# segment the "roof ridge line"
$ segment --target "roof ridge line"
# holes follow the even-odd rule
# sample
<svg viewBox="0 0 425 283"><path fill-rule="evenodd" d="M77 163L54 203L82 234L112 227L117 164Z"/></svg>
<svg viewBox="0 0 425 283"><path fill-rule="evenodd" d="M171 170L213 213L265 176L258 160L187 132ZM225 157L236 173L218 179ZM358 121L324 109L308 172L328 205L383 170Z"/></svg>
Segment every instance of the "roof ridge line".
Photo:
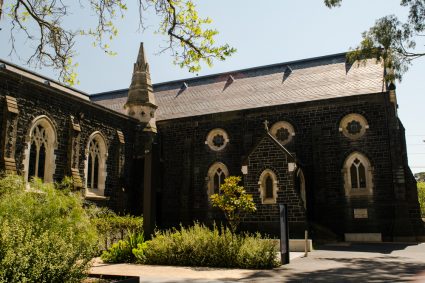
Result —
<svg viewBox="0 0 425 283"><path fill-rule="evenodd" d="M59 85L59 86L70 90L78 93L87 97L91 97L89 96L91 95L86 92L80 90L67 85L63 83L46 76L18 65L10 62L6 60L0 58L0 63L2 63L6 65L7 66L8 65L13 68L15 68L21 71L37 77L46 81Z"/></svg>

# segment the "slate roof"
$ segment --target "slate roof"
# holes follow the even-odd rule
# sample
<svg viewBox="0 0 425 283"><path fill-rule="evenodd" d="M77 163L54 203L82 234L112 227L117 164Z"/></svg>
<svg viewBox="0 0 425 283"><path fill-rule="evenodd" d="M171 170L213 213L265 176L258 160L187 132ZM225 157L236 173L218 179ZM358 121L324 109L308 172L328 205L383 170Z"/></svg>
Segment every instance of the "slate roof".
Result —
<svg viewBox="0 0 425 283"><path fill-rule="evenodd" d="M345 53L277 64L200 77L156 84L153 87L158 108L156 112L157 120L165 120L246 109L327 99L372 93L377 93L386 91L383 79L383 67L372 59L366 64L359 64L350 65L346 64ZM91 95L91 100L113 110L124 113L123 106L126 102L128 89L114 91ZM183 86L185 82L187 86L186 90ZM234 80L230 79L230 74Z"/></svg>

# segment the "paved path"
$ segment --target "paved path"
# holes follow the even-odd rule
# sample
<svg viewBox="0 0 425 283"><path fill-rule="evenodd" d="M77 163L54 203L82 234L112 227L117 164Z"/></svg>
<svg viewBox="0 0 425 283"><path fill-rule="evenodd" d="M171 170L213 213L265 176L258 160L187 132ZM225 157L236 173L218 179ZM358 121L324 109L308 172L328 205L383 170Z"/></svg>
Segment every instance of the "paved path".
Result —
<svg viewBox="0 0 425 283"><path fill-rule="evenodd" d="M309 254L308 258L300 257L303 253L292 253L291 264L270 270L218 269L214 268L155 266L127 264L120 264L110 265L97 262L92 269L92 273L120 275L133 275L140 276L142 282L164 283L179 282L191 282L195 283L214 282L408 282L425 282L425 243L419 244L354 244L343 243L332 245L327 245Z"/></svg>

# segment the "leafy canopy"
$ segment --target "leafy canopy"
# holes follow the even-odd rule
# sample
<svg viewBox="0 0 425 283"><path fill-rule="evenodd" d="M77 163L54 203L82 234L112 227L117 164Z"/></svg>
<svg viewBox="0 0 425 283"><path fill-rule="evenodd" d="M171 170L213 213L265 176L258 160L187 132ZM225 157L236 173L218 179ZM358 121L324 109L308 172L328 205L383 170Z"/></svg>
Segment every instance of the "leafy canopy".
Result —
<svg viewBox="0 0 425 283"><path fill-rule="evenodd" d="M78 2L70 1L65 5L65 1L47 0L11 0L4 2L0 0L0 20L10 21L11 25L10 33L11 53L17 53L15 46L17 33L23 33L28 43L35 44L34 52L27 60L27 64L52 67L59 71L59 77L66 83L72 85L78 82L75 70L78 64L73 61L77 53L74 46L78 36L87 36L93 38L93 46L101 48L106 53L112 56L116 54L110 47L110 42L117 37L119 32L116 26L116 18L123 18L128 11L127 0L82 0ZM143 29L143 21L142 14L148 10L153 10L160 20L157 32L167 37L167 45L161 52L169 51L174 58L174 63L182 67L187 67L190 72L196 72L200 70L202 61L211 67L213 59L224 60L237 50L227 44L219 45L215 43L215 38L219 31L209 28L212 21L210 18L204 18L200 17L192 0L138 0L139 14L139 24ZM87 6L96 19L94 26L90 26L87 22L81 27L77 27L79 23L74 23L72 28L64 24L71 15L81 13Z"/></svg>
<svg viewBox="0 0 425 283"><path fill-rule="evenodd" d="M220 194L214 194L210 196L213 207L216 207L223 211L230 225L233 233L235 232L241 220L242 216L246 213L251 212L256 212L256 207L252 195L246 193L244 187L238 185L241 180L241 177L235 176L230 176L225 179L223 184L220 187Z"/></svg>
<svg viewBox="0 0 425 283"><path fill-rule="evenodd" d="M358 60L360 63L368 58L374 58L383 62L388 71L386 77L386 81L401 80L404 73L407 71L413 60L425 56L425 48L422 50L416 50L417 42L421 40L425 35L425 0L401 0L400 5L409 9L407 20L403 23L396 15L390 15L377 19L374 26L362 34L362 40L357 48L348 53L348 61L352 63ZM324 0L325 5L330 8L337 7L341 5L342 0Z"/></svg>

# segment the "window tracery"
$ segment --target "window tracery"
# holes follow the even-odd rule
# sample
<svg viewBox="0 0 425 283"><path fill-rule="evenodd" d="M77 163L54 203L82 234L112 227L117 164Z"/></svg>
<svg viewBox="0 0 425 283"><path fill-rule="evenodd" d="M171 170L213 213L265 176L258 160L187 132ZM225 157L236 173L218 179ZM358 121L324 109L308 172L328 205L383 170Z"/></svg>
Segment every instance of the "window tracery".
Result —
<svg viewBox="0 0 425 283"><path fill-rule="evenodd" d="M364 195L371 194L373 185L372 180L372 175L373 169L370 164L369 160L362 154L357 152L353 152L345 161L343 170L345 185L345 191L347 196L354 195Z"/></svg>
<svg viewBox="0 0 425 283"><path fill-rule="evenodd" d="M213 194L220 193L220 186L224 183L224 179L229 176L229 173L227 168L224 164L220 162L217 162L212 165L208 171L208 178L207 176L208 184L208 196L210 196Z"/></svg>
<svg viewBox="0 0 425 283"><path fill-rule="evenodd" d="M354 113L350 113L352 114L347 115L340 121L339 130L341 132L348 138L354 140L361 138L366 132L366 131L369 127L366 118L359 114Z"/></svg>
<svg viewBox="0 0 425 283"><path fill-rule="evenodd" d="M23 161L24 167L24 172L25 180L29 180L33 177L37 177L41 179L45 182L53 182L53 176L55 169L55 156L54 151L57 145L56 136L56 132L52 122L47 116L43 115L34 119L30 127L29 132L26 138L27 144L25 151L25 156Z"/></svg>
<svg viewBox="0 0 425 283"><path fill-rule="evenodd" d="M285 145L291 142L295 133L293 126L289 123L285 121L280 121L278 122L277 122L271 127L270 132L282 145Z"/></svg>
<svg viewBox="0 0 425 283"><path fill-rule="evenodd" d="M205 142L210 148L211 149L215 151L220 151L224 149L227 145L229 141L228 134L223 129L217 128L212 130L208 133L208 134Z"/></svg>
<svg viewBox="0 0 425 283"><path fill-rule="evenodd" d="M87 148L86 149L85 174L86 193L86 197L95 196L103 196L104 192L107 172L106 170L107 148L105 140L103 136L100 132L95 132L90 136Z"/></svg>
<svg viewBox="0 0 425 283"><path fill-rule="evenodd" d="M88 171L87 184L87 188L92 189L98 189L99 169L100 152L98 140L94 139L90 141L89 149L88 162Z"/></svg>

